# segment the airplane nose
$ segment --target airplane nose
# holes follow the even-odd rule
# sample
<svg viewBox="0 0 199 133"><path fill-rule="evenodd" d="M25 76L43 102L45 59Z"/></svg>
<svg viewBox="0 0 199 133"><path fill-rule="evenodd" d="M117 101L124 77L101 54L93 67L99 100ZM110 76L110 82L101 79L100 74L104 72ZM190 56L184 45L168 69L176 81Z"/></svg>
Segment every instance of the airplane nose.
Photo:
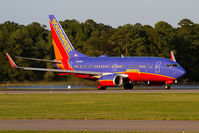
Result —
<svg viewBox="0 0 199 133"><path fill-rule="evenodd" d="M178 73L179 77L183 76L186 72L182 67L178 70L179 75Z"/></svg>
<svg viewBox="0 0 199 133"><path fill-rule="evenodd" d="M184 75L186 72L182 67L178 67L174 69L173 73L175 78L178 78Z"/></svg>

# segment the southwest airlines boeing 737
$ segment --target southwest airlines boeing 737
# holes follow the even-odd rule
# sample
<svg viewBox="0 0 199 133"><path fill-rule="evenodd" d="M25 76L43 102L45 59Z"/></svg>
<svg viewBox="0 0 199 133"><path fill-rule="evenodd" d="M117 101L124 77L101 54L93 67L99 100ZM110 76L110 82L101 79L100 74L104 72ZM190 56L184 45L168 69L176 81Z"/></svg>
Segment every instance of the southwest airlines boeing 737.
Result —
<svg viewBox="0 0 199 133"><path fill-rule="evenodd" d="M97 89L105 89L110 86L122 86L126 89L133 89L133 82L145 82L152 85L159 83L164 83L169 90L171 84L179 78L185 74L185 70L176 62L173 52L171 50L171 59L162 58L154 57L111 57L104 55L97 57L89 57L75 50L58 21L54 15L49 15L49 19L55 56L55 60L46 60L31 58L23 58L26 59L44 61L46 61L54 63L57 69L38 68L28 67L21 67L17 66L13 60L7 52L6 55L12 67L16 69L32 70L39 71L48 71L57 72L61 75L65 75L69 74L81 78L91 80L98 81Z"/></svg>

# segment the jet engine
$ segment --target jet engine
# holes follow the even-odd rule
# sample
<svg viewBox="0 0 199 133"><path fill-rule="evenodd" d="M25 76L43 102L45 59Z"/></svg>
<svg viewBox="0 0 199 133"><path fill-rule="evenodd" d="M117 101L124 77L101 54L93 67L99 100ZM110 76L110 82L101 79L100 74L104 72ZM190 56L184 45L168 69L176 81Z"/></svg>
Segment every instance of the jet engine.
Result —
<svg viewBox="0 0 199 133"><path fill-rule="evenodd" d="M120 76L116 74L111 74L107 75L104 75L99 78L99 84L102 86L121 86L123 82L123 78Z"/></svg>

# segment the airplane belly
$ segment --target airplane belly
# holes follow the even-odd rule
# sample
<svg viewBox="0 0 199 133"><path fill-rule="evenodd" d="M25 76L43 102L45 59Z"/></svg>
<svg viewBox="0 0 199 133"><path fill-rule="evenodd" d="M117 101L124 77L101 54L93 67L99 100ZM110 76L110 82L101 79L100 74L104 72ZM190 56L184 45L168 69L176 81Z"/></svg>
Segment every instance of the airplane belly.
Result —
<svg viewBox="0 0 199 133"><path fill-rule="evenodd" d="M162 75L158 74L148 73L141 73L140 76L141 81L163 81L174 80L174 78Z"/></svg>
<svg viewBox="0 0 199 133"><path fill-rule="evenodd" d="M123 74L127 74L129 79L129 80L133 82L134 81L161 81L159 82L163 81L174 80L174 78L162 75L150 73L140 72L126 72Z"/></svg>
<svg viewBox="0 0 199 133"><path fill-rule="evenodd" d="M127 74L130 81L140 81L140 73L134 73L136 72L130 73L131 72L126 72L123 74Z"/></svg>

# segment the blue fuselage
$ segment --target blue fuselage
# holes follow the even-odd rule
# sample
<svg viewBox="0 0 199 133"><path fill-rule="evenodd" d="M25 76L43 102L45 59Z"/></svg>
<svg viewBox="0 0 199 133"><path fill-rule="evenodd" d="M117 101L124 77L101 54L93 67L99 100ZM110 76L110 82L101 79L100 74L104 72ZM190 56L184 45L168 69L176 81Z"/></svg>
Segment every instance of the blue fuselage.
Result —
<svg viewBox="0 0 199 133"><path fill-rule="evenodd" d="M180 77L185 74L185 70L177 63L169 59L164 58L152 57L101 57L84 57L82 58L73 58L69 60L69 63L72 68L78 71L91 71L95 72L114 73L120 73L131 74L130 77L131 77L133 73L133 76L137 76L136 74L142 75L141 76L143 81L150 81L150 79L149 75L152 75L153 79L155 74L156 75L155 79L152 80L157 80L163 76L163 77L167 77L172 79L172 80ZM149 76L144 76L147 74Z"/></svg>

